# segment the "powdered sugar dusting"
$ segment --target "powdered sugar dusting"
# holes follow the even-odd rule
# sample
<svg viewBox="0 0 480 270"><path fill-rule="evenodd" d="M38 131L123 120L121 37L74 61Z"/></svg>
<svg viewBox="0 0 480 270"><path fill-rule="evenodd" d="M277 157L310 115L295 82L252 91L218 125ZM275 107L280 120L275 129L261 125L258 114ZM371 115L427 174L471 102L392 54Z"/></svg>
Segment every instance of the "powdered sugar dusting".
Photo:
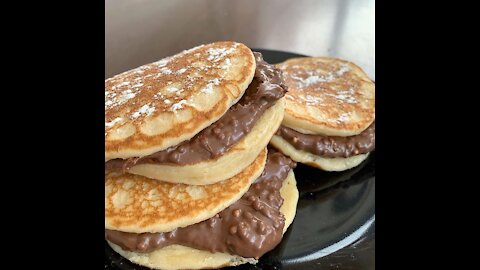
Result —
<svg viewBox="0 0 480 270"><path fill-rule="evenodd" d="M172 70L168 69L170 68L164 67L160 69L160 73L167 75L172 74Z"/></svg>
<svg viewBox="0 0 480 270"><path fill-rule="evenodd" d="M188 68L183 68L176 71L177 76L178 75L183 74L187 69Z"/></svg>
<svg viewBox="0 0 480 270"><path fill-rule="evenodd" d="M130 84L130 82L129 81L125 81L121 83L116 85L115 87L114 85L114 88L119 87L125 86Z"/></svg>
<svg viewBox="0 0 480 270"><path fill-rule="evenodd" d="M105 122L105 127L113 127L115 124L123 121L123 118L119 117L118 117L113 120L109 122Z"/></svg>
<svg viewBox="0 0 480 270"><path fill-rule="evenodd" d="M239 44L235 44L234 46L228 49L226 48L210 48L207 50L208 56L207 60L211 61L215 63L220 61L235 50L238 45Z"/></svg>
<svg viewBox="0 0 480 270"><path fill-rule="evenodd" d="M212 94L222 82L221 76L212 74L218 74L219 70L228 70L235 60L233 54L240 44L236 43L224 43L206 47L200 51L195 51L206 45L201 45L181 52L177 54L117 75L105 80L105 99L106 127L113 126L118 123L138 119L152 114L157 111L171 111L175 112L187 106L195 107L196 93ZM187 60L179 58L190 53ZM115 119L107 123L107 119ZM203 85L200 89L196 87Z"/></svg>
<svg viewBox="0 0 480 270"><path fill-rule="evenodd" d="M323 102L323 98L317 96L307 95L305 96L300 96L301 99L305 101L307 105L319 105Z"/></svg>
<svg viewBox="0 0 480 270"><path fill-rule="evenodd" d="M110 109L121 105L127 103L131 99L135 97L139 91L143 88L145 84L143 74L147 68L142 66L132 71L130 76L125 77L125 73L121 74L109 79L105 80L105 110ZM109 82L111 84L107 86Z"/></svg>
<svg viewBox="0 0 480 270"><path fill-rule="evenodd" d="M322 77L320 77L317 75L313 76L310 76L302 81L301 83L304 85L308 86L312 84L315 84L321 82L327 82L327 79Z"/></svg>
<svg viewBox="0 0 480 270"><path fill-rule="evenodd" d="M341 123L346 121L350 119L351 118L351 114L353 113L350 112L346 112L348 113L344 113L340 114L338 118L333 121Z"/></svg>
<svg viewBox="0 0 480 270"><path fill-rule="evenodd" d="M136 74L142 75L147 67L145 66L142 66L138 67L132 70L131 71Z"/></svg>
<svg viewBox="0 0 480 270"><path fill-rule="evenodd" d="M120 102L123 103L134 97L135 97L136 94L132 92L132 90L128 89L130 90L126 90L122 92L122 96L120 98Z"/></svg>
<svg viewBox="0 0 480 270"><path fill-rule="evenodd" d="M226 69L230 68L230 67L232 64L230 58L226 58L223 64L223 65L220 66L220 68L225 70Z"/></svg>
<svg viewBox="0 0 480 270"><path fill-rule="evenodd" d="M167 91L172 93L175 92L179 91L181 89L175 86L168 86L166 89Z"/></svg>
<svg viewBox="0 0 480 270"><path fill-rule="evenodd" d="M134 97L135 97L136 93L135 93L130 89L123 91L120 96L117 96L117 94L113 92L106 92L105 101L105 107L106 109L126 103L126 102Z"/></svg>
<svg viewBox="0 0 480 270"><path fill-rule="evenodd" d="M335 102L341 104L354 104L358 103L355 90L355 86L344 80L335 81L337 80L351 70L350 65L343 63L335 68L331 68L329 72L317 70L310 70L302 69L297 65L291 68L298 67L287 74L300 89L305 89L310 87L308 91L314 91L309 95L304 96L298 95L307 105L312 105L321 106L325 103ZM326 86L321 83L332 83ZM315 88L310 86L315 85Z"/></svg>
<svg viewBox="0 0 480 270"><path fill-rule="evenodd" d="M344 63L343 63L340 68L340 69L336 71L336 75L338 76L342 76L345 73L349 71L350 71L350 69L348 65Z"/></svg>
<svg viewBox="0 0 480 270"><path fill-rule="evenodd" d="M148 116L152 114L155 110L155 107L152 107L148 104L147 104L143 106L138 110L131 115L132 120L133 119L136 119L142 115Z"/></svg>
<svg viewBox="0 0 480 270"><path fill-rule="evenodd" d="M113 103L113 101L111 100L106 100L105 103L105 107L110 107Z"/></svg>
<svg viewBox="0 0 480 270"><path fill-rule="evenodd" d="M207 86L201 89L201 92L207 94L212 94L213 92L213 84L207 84Z"/></svg>
<svg viewBox="0 0 480 270"><path fill-rule="evenodd" d="M160 99L163 99L164 97L163 93L161 92L159 92L153 95L154 99L158 99L156 100Z"/></svg>
<svg viewBox="0 0 480 270"><path fill-rule="evenodd" d="M325 96L328 96L333 98L337 100L337 102L342 103L354 104L358 103L358 102L354 95L355 94L355 90L352 86L350 89L346 90L338 91L335 93L324 93Z"/></svg>
<svg viewBox="0 0 480 270"><path fill-rule="evenodd" d="M338 78L342 76L347 72L350 71L350 67L346 64L342 64L339 69L335 71L331 71L324 75L319 73L316 71L312 71L308 70L304 71L309 76L305 79L296 75L295 73L291 74L290 73L290 77L294 79L299 87L306 87L319 83L326 83L331 82Z"/></svg>
<svg viewBox="0 0 480 270"><path fill-rule="evenodd" d="M182 89L177 91L174 93L178 96L180 96L184 90Z"/></svg>
<svg viewBox="0 0 480 270"><path fill-rule="evenodd" d="M220 83L221 79L217 78L211 80L209 80L207 85L199 91L206 94L212 94L213 92L213 86L218 86Z"/></svg>
<svg viewBox="0 0 480 270"><path fill-rule="evenodd" d="M162 59L154 63L158 66L159 68L160 66L160 68L165 66L171 61L172 57L169 57Z"/></svg>
<svg viewBox="0 0 480 270"><path fill-rule="evenodd" d="M335 78L336 80L336 78L333 73L329 72L331 73L329 73L323 78L325 81L326 82L330 82L334 80Z"/></svg>
<svg viewBox="0 0 480 270"><path fill-rule="evenodd" d="M172 111L175 112L178 110L183 108L183 105L187 103L187 101L186 100L182 100L172 105L171 108Z"/></svg>

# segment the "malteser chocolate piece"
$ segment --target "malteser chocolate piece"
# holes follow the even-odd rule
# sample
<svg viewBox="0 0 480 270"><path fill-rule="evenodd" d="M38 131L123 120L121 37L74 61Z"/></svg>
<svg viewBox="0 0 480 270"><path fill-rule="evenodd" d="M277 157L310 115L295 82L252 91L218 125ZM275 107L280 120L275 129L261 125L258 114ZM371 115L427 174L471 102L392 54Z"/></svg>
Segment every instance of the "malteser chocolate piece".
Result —
<svg viewBox="0 0 480 270"><path fill-rule="evenodd" d="M346 137L331 136L311 135L304 134L284 126L280 127L276 134L280 136L297 149L305 151L322 157L333 158L341 157L346 158L356 155L369 153L375 149L375 121L368 128L358 135Z"/></svg>
<svg viewBox="0 0 480 270"><path fill-rule="evenodd" d="M295 162L277 151L270 149L268 155L266 166L262 174L242 197L242 198L213 217L205 221L166 233L147 233L139 234L105 230L105 238L126 250L140 252L149 252L173 244L178 244L212 252L224 252L248 258L258 258L278 245L282 238L285 219L280 210L283 200L280 194L280 189L290 170L296 166Z"/></svg>

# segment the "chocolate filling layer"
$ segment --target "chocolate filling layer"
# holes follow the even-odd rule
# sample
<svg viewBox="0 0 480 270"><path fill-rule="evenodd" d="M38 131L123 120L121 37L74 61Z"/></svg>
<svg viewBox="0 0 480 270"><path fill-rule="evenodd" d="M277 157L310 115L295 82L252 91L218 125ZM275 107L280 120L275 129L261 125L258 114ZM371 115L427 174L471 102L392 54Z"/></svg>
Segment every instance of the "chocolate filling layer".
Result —
<svg viewBox="0 0 480 270"><path fill-rule="evenodd" d="M208 220L166 233L144 233L140 234L123 232L105 229L105 238L126 250L140 252L150 252L172 244L178 244L202 250L228 253L248 258L258 258L275 247L282 240L285 219L280 210L283 200L280 194L280 189L290 170L296 166L295 162L275 150L269 149L266 166L262 174L250 187L241 199Z"/></svg>
<svg viewBox="0 0 480 270"><path fill-rule="evenodd" d="M330 158L335 158L339 157L346 158L356 155L368 153L375 149L375 121L368 128L358 135L346 137L334 136L309 135L298 132L282 125L279 129L276 134L280 136L297 149L302 150L320 156Z"/></svg>
<svg viewBox="0 0 480 270"><path fill-rule="evenodd" d="M203 161L217 158L225 153L250 132L256 122L268 108L285 95L287 87L282 82L282 75L281 71L264 61L260 53L254 52L256 63L256 67L254 79L239 102L231 107L219 120L203 130L191 139L169 148L144 157L126 159L128 160L117 159L109 161L105 164L106 168L121 168L127 170L136 164L152 163L157 164L172 164L179 165L194 164Z"/></svg>

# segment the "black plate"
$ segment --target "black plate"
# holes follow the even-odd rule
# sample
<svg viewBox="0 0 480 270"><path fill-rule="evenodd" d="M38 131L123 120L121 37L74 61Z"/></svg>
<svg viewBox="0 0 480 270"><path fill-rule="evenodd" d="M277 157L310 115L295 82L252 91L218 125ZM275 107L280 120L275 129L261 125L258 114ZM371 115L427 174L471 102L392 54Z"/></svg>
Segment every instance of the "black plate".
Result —
<svg viewBox="0 0 480 270"><path fill-rule="evenodd" d="M275 249L261 257L257 265L243 265L238 267L224 268L229 270L264 269L375 269L375 155L373 151L368 159L357 167L343 172L325 172L300 164L294 170L300 195L295 220L285 234L281 243ZM105 243L105 269L139 270L148 269L133 264L116 253ZM297 54L275 51L257 49L264 54L264 59L270 63L278 63L289 58L303 56Z"/></svg>

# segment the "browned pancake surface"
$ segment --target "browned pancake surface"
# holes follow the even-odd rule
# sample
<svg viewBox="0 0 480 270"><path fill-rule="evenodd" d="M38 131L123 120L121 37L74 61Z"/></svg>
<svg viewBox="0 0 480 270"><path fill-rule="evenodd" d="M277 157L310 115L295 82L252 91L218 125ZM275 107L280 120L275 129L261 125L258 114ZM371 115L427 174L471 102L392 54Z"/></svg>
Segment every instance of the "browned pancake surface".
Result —
<svg viewBox="0 0 480 270"><path fill-rule="evenodd" d="M119 172L106 172L105 179L105 228L119 231L140 233L145 232L167 232L179 227L184 227L210 218L236 201L247 191L251 184L262 172L265 166L267 150L265 148L255 160L255 161L238 174L231 178L214 184L202 186L195 186L169 183L151 179L138 175L126 174Z"/></svg>
<svg viewBox="0 0 480 270"><path fill-rule="evenodd" d="M192 137L201 130L220 118L243 94L253 77L255 69L255 60L250 49L243 44L232 42L219 42L197 47L153 63L123 73L105 80L105 150L106 160L117 158L125 158L147 155L168 148Z"/></svg>
<svg viewBox="0 0 480 270"><path fill-rule="evenodd" d="M284 73L284 79L289 89L286 98L286 105L285 118L283 124L306 134L315 134L345 136L349 136L358 134L368 127L375 119L375 85L361 69L361 68L350 62L334 58L318 57L304 57L291 59L277 65Z"/></svg>

